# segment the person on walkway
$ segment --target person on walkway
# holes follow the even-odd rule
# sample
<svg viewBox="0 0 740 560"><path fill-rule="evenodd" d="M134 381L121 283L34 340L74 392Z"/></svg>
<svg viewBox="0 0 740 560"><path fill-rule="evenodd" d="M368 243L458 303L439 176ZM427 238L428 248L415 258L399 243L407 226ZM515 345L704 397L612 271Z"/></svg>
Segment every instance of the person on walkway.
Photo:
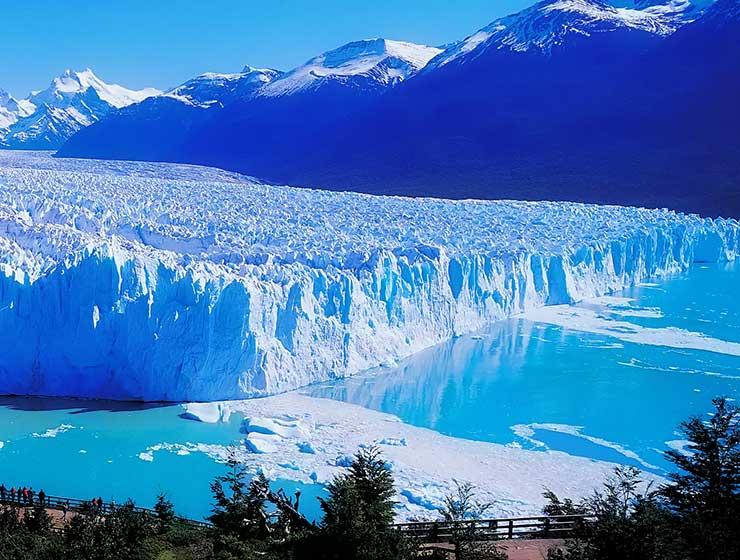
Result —
<svg viewBox="0 0 740 560"><path fill-rule="evenodd" d="M28 505L28 489L24 486L23 486L21 491L21 495L19 497L19 502L24 505Z"/></svg>
<svg viewBox="0 0 740 560"><path fill-rule="evenodd" d="M6 500L7 490L6 486L4 484L0 484L0 502L5 503Z"/></svg>
<svg viewBox="0 0 740 560"><path fill-rule="evenodd" d="M11 504L15 503L16 497L16 491L15 487L11 487L10 494L10 500Z"/></svg>
<svg viewBox="0 0 740 560"><path fill-rule="evenodd" d="M28 503L31 507L32 506L34 505L34 501L35 493L32 487L29 487L28 496Z"/></svg>
<svg viewBox="0 0 740 560"><path fill-rule="evenodd" d="M68 509L69 503L67 500L66 502L62 502L61 507L62 514L62 518L66 523Z"/></svg>
<svg viewBox="0 0 740 560"><path fill-rule="evenodd" d="M44 506L46 501L46 495L43 489L43 488L39 490L38 497L39 504L40 506Z"/></svg>

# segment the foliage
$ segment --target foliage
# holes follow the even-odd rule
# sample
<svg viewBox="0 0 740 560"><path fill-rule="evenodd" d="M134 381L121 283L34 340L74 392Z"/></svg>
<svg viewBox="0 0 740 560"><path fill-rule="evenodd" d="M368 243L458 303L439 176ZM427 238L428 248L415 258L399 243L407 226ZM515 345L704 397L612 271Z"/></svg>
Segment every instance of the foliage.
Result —
<svg viewBox="0 0 740 560"><path fill-rule="evenodd" d="M247 481L247 472L232 453L226 474L213 481L213 528L203 528L177 519L172 503L160 494L153 512L139 509L131 501L118 507L97 508L91 504L79 511L71 511L63 525L42 507L0 506L0 560L394 560L409 560L421 556L417 547L393 527L395 489L391 470L376 448L360 449L346 473L335 477L328 486L329 496L320 502L324 515L319 526L311 524L298 511L299 494L290 499L282 491L273 492L264 474ZM714 560L740 558L736 535L740 534L740 410L725 399L715 399L715 411L709 419L692 418L681 425L689 453L670 450L665 456L678 467L667 485L654 489L634 467L617 467L600 489L579 503L546 490L545 515L589 515L576 537L548 553L548 560ZM479 501L471 484L455 482L454 491L445 498L440 514L451 531L456 560L502 560L505 556L474 521L485 517L491 505Z"/></svg>
<svg viewBox="0 0 740 560"><path fill-rule="evenodd" d="M669 475L670 483L656 490L643 483L636 468L618 467L613 476L605 482L603 490L579 504L560 499L549 490L545 495L549 502L544 511L548 514L584 512L594 517L594 521L586 524L579 538L569 541L562 549L549 551L548 560L713 560L740 558L740 546L737 541L740 529L740 411L724 398L714 399L715 410L710 419L693 418L681 424L680 428L689 445L688 452L668 451L664 454L679 470Z"/></svg>
<svg viewBox="0 0 740 560"><path fill-rule="evenodd" d="M686 454L672 449L665 453L667 459L676 465L678 471L669 475L672 483L663 490L671 508L681 519L681 530L691 547L691 555L708 559L731 558L740 558L740 543L737 537L740 533L740 408L732 405L724 397L713 400L715 410L708 421L695 417L681 424L680 429L685 439L690 442Z"/></svg>
<svg viewBox="0 0 740 560"><path fill-rule="evenodd" d="M173 505L162 492L158 497L154 509L157 519L157 532L161 534L165 534L171 529L176 517Z"/></svg>
<svg viewBox="0 0 740 560"><path fill-rule="evenodd" d="M478 501L475 495L475 487L469 483L461 483L455 480L455 490L445 497L443 506L440 510L443 519L451 528L451 541L454 547L455 556L456 560L506 560L506 555L497 548L495 542L489 540L476 521L482 519L491 508L491 504Z"/></svg>
<svg viewBox="0 0 740 560"><path fill-rule="evenodd" d="M360 449L356 455L347 473L334 478L328 485L329 497L320 501L325 516L318 531L306 534L294 548L300 558L328 558L366 560L391 560L413 556L413 549L391 525L394 517L394 481L388 465L381 457L377 448Z"/></svg>

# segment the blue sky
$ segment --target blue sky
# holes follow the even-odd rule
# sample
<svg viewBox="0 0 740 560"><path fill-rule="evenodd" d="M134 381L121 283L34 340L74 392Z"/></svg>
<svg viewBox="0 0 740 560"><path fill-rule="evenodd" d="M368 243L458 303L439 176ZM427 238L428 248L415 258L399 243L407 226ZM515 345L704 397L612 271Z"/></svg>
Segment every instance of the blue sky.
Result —
<svg viewBox="0 0 740 560"><path fill-rule="evenodd" d="M122 0L115 2L72 0L26 0L17 2L1 2L2 30L0 37L0 87L19 97L24 97L32 90L41 89L66 68L81 69L90 67L104 80L132 87L154 86L165 89L205 71L234 72L247 64L288 69L319 53L353 40L378 36L436 45L447 43L466 36L498 17L532 4L534 0L271 0Z"/></svg>

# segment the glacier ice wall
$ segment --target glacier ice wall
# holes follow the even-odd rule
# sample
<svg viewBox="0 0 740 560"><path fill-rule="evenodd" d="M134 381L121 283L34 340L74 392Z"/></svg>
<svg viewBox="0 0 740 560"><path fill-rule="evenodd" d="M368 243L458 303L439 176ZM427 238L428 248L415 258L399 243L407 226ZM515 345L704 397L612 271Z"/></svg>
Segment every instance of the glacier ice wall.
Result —
<svg viewBox="0 0 740 560"><path fill-rule="evenodd" d="M177 165L55 160L44 154L0 152L0 393L156 400L224 400L276 393L391 362L455 336L477 330L489 323L541 305L565 303L615 290L654 276L683 270L694 262L733 260L740 249L740 224L733 220L711 220L667 211L557 203L414 200L272 186L215 170Z"/></svg>

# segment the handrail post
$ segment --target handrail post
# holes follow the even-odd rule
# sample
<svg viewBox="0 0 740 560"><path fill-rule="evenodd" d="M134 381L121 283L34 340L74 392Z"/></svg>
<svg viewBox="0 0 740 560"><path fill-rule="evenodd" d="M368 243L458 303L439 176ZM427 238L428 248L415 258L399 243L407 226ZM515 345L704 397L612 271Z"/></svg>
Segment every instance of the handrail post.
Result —
<svg viewBox="0 0 740 560"><path fill-rule="evenodd" d="M547 517L545 518L544 529L544 535L547 536L549 535L550 531L550 525L551 521L549 517Z"/></svg>
<svg viewBox="0 0 740 560"><path fill-rule="evenodd" d="M513 539L514 520L512 519L511 518L508 522L508 537L509 539Z"/></svg>

